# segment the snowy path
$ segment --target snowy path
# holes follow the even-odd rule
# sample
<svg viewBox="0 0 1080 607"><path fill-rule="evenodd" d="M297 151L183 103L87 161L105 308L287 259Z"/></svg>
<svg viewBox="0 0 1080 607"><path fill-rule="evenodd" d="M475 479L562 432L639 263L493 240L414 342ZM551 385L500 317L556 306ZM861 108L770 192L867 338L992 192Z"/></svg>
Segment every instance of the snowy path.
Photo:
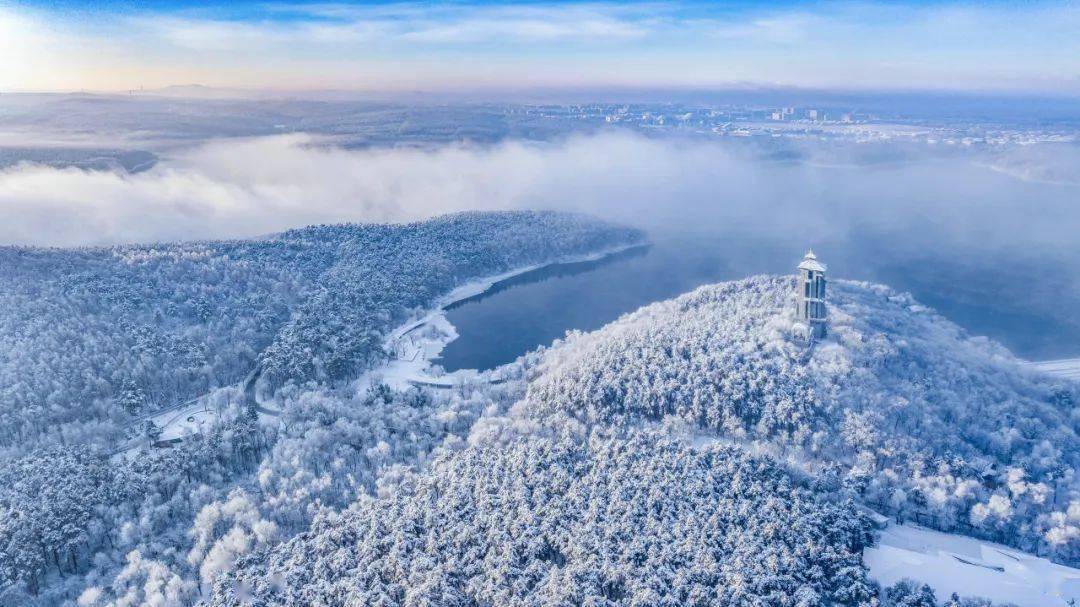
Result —
<svg viewBox="0 0 1080 607"><path fill-rule="evenodd" d="M1010 602L1022 607L1065 607L1070 599L1080 600L1080 570L1052 563L1047 560L1002 545L958 535L942 533L911 524L899 525L891 524L882 531L878 545L864 551L864 562L869 568L871 577L886 587L905 577L928 584L933 588L939 601L946 600L954 591L961 596L981 596L997 602Z"/></svg>
<svg viewBox="0 0 1080 607"><path fill-rule="evenodd" d="M1030 366L1048 374L1063 378L1080 381L1080 358L1066 359L1034 362L1028 363Z"/></svg>

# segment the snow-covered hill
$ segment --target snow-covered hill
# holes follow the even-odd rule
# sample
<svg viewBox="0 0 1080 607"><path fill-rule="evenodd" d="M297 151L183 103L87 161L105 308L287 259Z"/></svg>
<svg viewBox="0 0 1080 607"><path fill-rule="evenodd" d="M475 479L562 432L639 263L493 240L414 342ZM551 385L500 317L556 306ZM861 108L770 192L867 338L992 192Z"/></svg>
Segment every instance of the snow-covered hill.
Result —
<svg viewBox="0 0 1080 607"><path fill-rule="evenodd" d="M133 416L141 417L241 380L258 367L264 380L278 385L288 381L332 381L350 377L383 357L383 335L417 310L433 305L439 297L470 280L640 241L642 233L580 215L550 212L459 213L412 224L311 226L257 239L122 246L68 250L0 246L0 388L0 460L23 453L22 444L112 443Z"/></svg>
<svg viewBox="0 0 1080 607"><path fill-rule="evenodd" d="M250 604L517 605L875 605L936 605L911 598L931 591L905 582L877 595L872 579L888 582L957 563L970 575L960 594L1012 598L1006 589L1035 588L1066 595L1072 573L1037 557L1075 564L1080 547L1077 386L1023 365L1000 345L974 337L905 295L875 284L833 282L829 337L810 345L795 337L789 277L758 277L712 286L644 308L590 334L577 333L500 371L507 382L467 384L453 390L397 390L368 380L344 385L289 384L272 396L281 424L259 424L257 411L236 405L239 387L214 392L223 415L215 425L172 450L111 462L93 449L56 448L19 458L0 468L0 515L0 540L0 602L49 606L79 597L80 606L207 603L214 606ZM866 506L926 527L1003 543L1023 567L1000 570L990 542L934 534L909 524L889 529L874 548ZM328 327L302 328L342 302L323 302L293 317L296 336L318 340ZM459 241L454 254L474 258ZM375 319L388 326L394 313ZM941 601L953 586L941 585Z"/></svg>
<svg viewBox="0 0 1080 607"><path fill-rule="evenodd" d="M460 213L412 224L312 226L254 240L138 245L72 250L0 247L0 386L0 605L68 605L85 590L84 605L191 604L204 584L233 563L234 553L284 539L305 529L320 510L343 508L359 495L373 492L385 466L418 465L445 441L458 440L488 403L448 394L438 402L423 392L395 393L383 387L353 395L329 386L385 360L384 338L398 324L437 304L459 287L485 277L641 241L641 232L579 215L551 212ZM270 415L252 402L240 380L254 377L277 406ZM167 449L146 449L152 438L170 441L195 428L200 432Z"/></svg>
<svg viewBox="0 0 1080 607"><path fill-rule="evenodd" d="M241 559L235 572L218 579L211 604L315 602L470 604L742 604L870 605L863 575L890 584L932 568L951 573L953 584L942 584L932 570L920 581L938 583L941 602L953 591L1008 601L1036 590L1054 601L1070 595L1073 570L1003 547L1020 566L998 570L991 543L908 525L890 527L865 553L868 569L844 567L820 577L870 529L850 508L855 501L871 504L899 518L1002 541L1067 562L1076 556L1080 507L1073 471L1077 462L1075 391L1023 365L999 345L970 335L905 295L877 285L838 281L833 288L830 336L810 346L794 337L790 278L760 277L703 288L674 300L649 306L591 334L577 334L525 359L528 381L517 406L493 406L473 424L468 445L446 453L432 469L382 485L378 499L359 501L348 513L323 520L309 534ZM921 594L920 587L901 584L883 595L887 604L905 604L904 593ZM795 539L785 535L795 528L820 539ZM799 514L774 508L802 503ZM847 514L824 514L827 503ZM756 467L777 459L781 466Z"/></svg>
<svg viewBox="0 0 1080 607"><path fill-rule="evenodd" d="M566 414L586 423L634 423L674 416L732 440L763 445L778 456L797 461L829 491L841 491L895 514L935 526L1006 542L1026 550L1072 562L1080 561L1080 498L1075 472L1080 464L1078 391L1025 366L1004 348L984 338L974 337L906 295L879 285L834 280L831 294L829 337L809 347L793 336L792 302L793 284L788 277L758 277L701 288L674 300L648 306L590 334L574 333L534 359L526 405L534 415Z"/></svg>
<svg viewBox="0 0 1080 607"><path fill-rule="evenodd" d="M426 474L405 478L382 498L361 500L347 512L321 520L312 531L268 551L259 551L239 561L235 573L219 578L209 605L216 607L248 605L424 605L447 607L475 605L505 606L604 605L868 605L874 592L859 564L860 550L870 541L869 524L851 504L832 505L793 483L788 474L768 459L748 457L741 449L720 447L701 450L644 435L580 442L573 437L522 440L506 447L473 447L441 460Z"/></svg>

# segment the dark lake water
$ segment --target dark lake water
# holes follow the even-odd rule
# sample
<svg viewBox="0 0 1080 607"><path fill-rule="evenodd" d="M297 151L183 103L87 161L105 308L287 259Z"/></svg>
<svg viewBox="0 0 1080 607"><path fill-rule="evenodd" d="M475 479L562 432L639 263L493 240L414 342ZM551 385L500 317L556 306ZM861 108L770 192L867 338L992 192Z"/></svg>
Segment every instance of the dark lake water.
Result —
<svg viewBox="0 0 1080 607"><path fill-rule="evenodd" d="M569 329L592 330L646 304L676 296L700 285L763 273L791 273L804 252L801 243L743 240L687 234L652 235L652 245L623 252L599 261L551 266L499 283L489 291L453 306L446 314L461 336L446 347L437 363L449 371L466 368L488 369L511 361L520 355L563 336ZM1080 356L1080 301L1073 274L1051 259L949 255L928 258L924 253L896 252L871 238L861 242L825 243L814 250L829 267L829 276L881 282L914 295L972 333L992 337L1025 358L1036 360Z"/></svg>

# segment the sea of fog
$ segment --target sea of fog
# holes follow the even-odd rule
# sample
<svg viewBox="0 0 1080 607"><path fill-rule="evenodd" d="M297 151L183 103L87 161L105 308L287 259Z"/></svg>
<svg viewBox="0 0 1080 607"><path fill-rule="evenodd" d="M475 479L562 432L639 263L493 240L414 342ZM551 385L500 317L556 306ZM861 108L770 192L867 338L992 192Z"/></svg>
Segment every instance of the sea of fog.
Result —
<svg viewBox="0 0 1080 607"><path fill-rule="evenodd" d="M493 138L499 143L352 148L306 134L214 140L144 158L105 154L102 140L88 156L24 157L0 170L0 244L66 246L257 236L314 223L408 221L465 210L542 209L582 212L645 229L653 245L649 249L621 255L605 262L539 271L449 311L461 337L446 347L441 363L447 368L491 368L575 329L591 330L643 305L678 295L703 284L761 273L789 273L810 245L829 266L830 277L876 281L904 290L975 334L997 339L1020 356L1034 360L1080 356L1080 185L1075 181L1080 155L1078 144L973 146L896 141L897 134L878 124L873 141L762 138L742 143L705 137L648 137L623 130L566 134L541 141ZM87 170L127 162L141 162L139 171Z"/></svg>

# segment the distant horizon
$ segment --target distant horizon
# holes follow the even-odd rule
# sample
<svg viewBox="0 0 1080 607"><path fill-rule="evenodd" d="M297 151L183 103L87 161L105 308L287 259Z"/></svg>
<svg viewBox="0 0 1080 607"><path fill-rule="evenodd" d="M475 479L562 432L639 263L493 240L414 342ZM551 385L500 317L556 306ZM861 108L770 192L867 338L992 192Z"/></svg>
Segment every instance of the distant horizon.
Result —
<svg viewBox="0 0 1080 607"><path fill-rule="evenodd" d="M1057 96L1080 96L1080 6L1062 1L972 3L910 0L895 3L774 1L765 3L645 2L467 2L416 4L387 2L285 3L198 1L134 2L49 2L0 0L0 91L51 92L119 92L196 84L215 88L302 91L333 90L374 92L475 91L593 87L695 88L780 87L897 91L1011 92Z"/></svg>
<svg viewBox="0 0 1080 607"><path fill-rule="evenodd" d="M225 86L209 85L194 82L130 89L87 88L67 89L24 89L0 88L0 95L14 95L132 97L151 97L196 100L266 100L285 99L361 101L368 97L393 98L409 101L422 97L453 99L472 102L529 103L536 99L564 103L603 102L686 103L685 98L692 96L717 98L713 102L723 102L722 97L781 95L831 97L839 101L850 99L881 99L924 98L1025 101L1080 102L1080 91L1037 91L1006 89L959 89L941 88L829 87L751 83L712 86L678 85L652 87L628 85L606 86L539 86L531 87L497 86L464 88L446 87L416 88L353 88L341 87L297 88L249 85Z"/></svg>

